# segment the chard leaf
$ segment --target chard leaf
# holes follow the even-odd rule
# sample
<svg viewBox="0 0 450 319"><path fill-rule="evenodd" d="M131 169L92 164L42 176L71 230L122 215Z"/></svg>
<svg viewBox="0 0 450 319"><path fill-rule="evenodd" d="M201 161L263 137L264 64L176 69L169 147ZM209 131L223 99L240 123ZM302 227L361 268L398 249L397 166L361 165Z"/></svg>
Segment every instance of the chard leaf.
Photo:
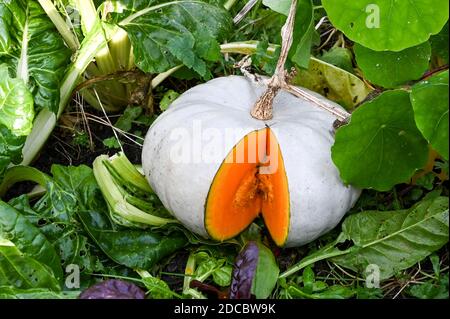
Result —
<svg viewBox="0 0 450 319"><path fill-rule="evenodd" d="M60 98L60 85L71 54L51 21L47 16L37 1L27 0L17 0L13 1L1 1L0 6L0 62L8 65L10 72L27 84L34 98L34 105L39 108L47 108L53 112L57 112Z"/></svg>
<svg viewBox="0 0 450 319"><path fill-rule="evenodd" d="M168 256L186 245L187 241L186 237L180 233L173 233L169 236L165 236L154 233L148 230L131 230L129 229L117 230L103 212L87 211L78 211L79 217L85 228L92 238L108 257L120 264L132 268L148 269L163 258ZM103 211L106 212L106 206Z"/></svg>
<svg viewBox="0 0 450 319"><path fill-rule="evenodd" d="M79 266L82 274L103 270L100 259L107 259L89 239L88 235L79 221L76 212L78 208L89 203L101 203L97 205L104 205L91 169L83 165L76 167L66 167L58 165L52 165L53 179L33 168L17 166L8 170L5 176L5 182L11 182L11 177L21 176L23 180L31 180L38 183L47 189L47 193L32 206L30 205L29 198L25 195L14 198L8 203L13 207L41 232L55 248L61 260L61 265L65 267L70 264L75 264Z"/></svg>
<svg viewBox="0 0 450 319"><path fill-rule="evenodd" d="M79 293L80 292L76 291L56 292L49 289L43 288L36 288L22 289L16 288L12 286L0 286L0 299L74 299L78 297Z"/></svg>
<svg viewBox="0 0 450 319"><path fill-rule="evenodd" d="M10 130L10 132L16 136L26 136L31 132L34 115L33 96L32 96L23 80L9 77L8 67L4 64L0 64L0 125L3 125Z"/></svg>
<svg viewBox="0 0 450 319"><path fill-rule="evenodd" d="M0 286L9 286L22 289L37 288L47 288L56 291L60 290L59 282L53 275L52 271L45 265L39 262L35 259L24 255L12 242L4 239L0 239Z"/></svg>
<svg viewBox="0 0 450 319"><path fill-rule="evenodd" d="M118 24L127 31L133 46L136 65L145 72L154 73L161 73L182 63L203 77L207 78L211 76L205 61L217 61L220 57L220 50L219 43L231 29L232 23L231 17L225 9L200 1L177 1L173 2L155 1L134 1L129 0L120 2L125 8L125 13L120 15L120 17L128 16Z"/></svg>
<svg viewBox="0 0 450 319"><path fill-rule="evenodd" d="M15 209L6 203L0 200L0 236L11 240L20 251L25 255L33 258L49 267L52 271L57 280L62 280L63 276L61 265L61 261L54 247L40 231L40 230L29 222L27 218L22 215Z"/></svg>
<svg viewBox="0 0 450 319"><path fill-rule="evenodd" d="M7 168L11 163L18 164L22 161L22 148L25 142L26 136L17 136L13 134L9 129L2 124L0 124L0 180L1 182L4 173Z"/></svg>
<svg viewBox="0 0 450 319"><path fill-rule="evenodd" d="M6 168L12 163L17 165L22 159L22 149L27 135L31 132L34 114L33 98L23 80L10 77L8 69L5 64L0 64L0 182Z"/></svg>

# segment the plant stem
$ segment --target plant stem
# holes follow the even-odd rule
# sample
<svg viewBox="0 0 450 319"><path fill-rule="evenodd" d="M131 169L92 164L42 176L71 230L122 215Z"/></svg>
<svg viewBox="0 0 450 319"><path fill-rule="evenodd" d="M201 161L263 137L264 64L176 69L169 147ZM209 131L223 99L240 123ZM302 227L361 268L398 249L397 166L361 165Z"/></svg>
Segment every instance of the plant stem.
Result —
<svg viewBox="0 0 450 319"><path fill-rule="evenodd" d="M165 72L159 74L151 80L151 87L154 88L158 86L160 84L171 75L183 67L183 65L179 65Z"/></svg>
<svg viewBox="0 0 450 319"><path fill-rule="evenodd" d="M52 180L49 176L42 172L37 169L31 167L25 166L16 166L8 169L0 185L0 198L4 196L9 188L13 185L19 182L27 181L31 181L38 184L46 189L48 182Z"/></svg>
<svg viewBox="0 0 450 319"><path fill-rule="evenodd" d="M83 73L99 51L106 47L107 43L103 34L100 30L101 26L99 22L96 28L92 30L90 34L83 40L82 46L78 53L76 61L72 64L63 81L61 88L61 96L57 118L61 115L65 107L69 101L72 95L72 92L78 83Z"/></svg>
<svg viewBox="0 0 450 319"><path fill-rule="evenodd" d="M334 249L327 253L318 254L317 256L311 258L307 257L302 260L294 266L290 268L281 274L280 273L279 278L284 278L289 276L306 267L315 263L316 262L326 259L346 254L349 252L346 250L339 250L333 247Z"/></svg>
<svg viewBox="0 0 450 319"><path fill-rule="evenodd" d="M112 215L117 215L128 221L143 224L155 226L161 226L170 223L176 223L177 221L173 219L162 218L148 213L141 210L127 202L112 176L108 170L104 162L110 160L107 155L101 155L94 160L93 167L94 176L105 199L108 204L108 207Z"/></svg>
<svg viewBox="0 0 450 319"><path fill-rule="evenodd" d="M259 42L260 41L244 41L242 42L235 42L222 44L220 47L223 54L228 53L242 54L247 55L251 55L255 53L257 49ZM278 45L270 44L269 45L266 52L269 54L274 54Z"/></svg>
<svg viewBox="0 0 450 319"><path fill-rule="evenodd" d="M74 0L75 6L80 14L82 26L84 28L83 32L86 34L90 33L91 31L94 27L98 19L99 19L97 13L95 6L92 0Z"/></svg>
<svg viewBox="0 0 450 319"><path fill-rule="evenodd" d="M38 0L41 6L42 7L61 35L66 43L72 51L76 51L79 48L80 44L77 37L74 34L69 27L65 22L54 5L51 0Z"/></svg>
<svg viewBox="0 0 450 319"><path fill-rule="evenodd" d="M128 182L145 193L150 194L154 193L144 176L143 176L122 152L121 152L112 156L109 161L113 169L116 170L119 176L128 177Z"/></svg>
<svg viewBox="0 0 450 319"><path fill-rule="evenodd" d="M56 125L57 120L70 100L73 91L85 70L99 50L106 45L106 41L102 32L98 32L98 28L102 27L98 24L86 38L84 39L76 59L69 68L63 80L60 90L60 97L59 108L57 114L54 113L45 108L40 111L35 120L32 131L27 137L25 144L22 151L23 156L22 165L29 165L41 149L47 140Z"/></svg>
<svg viewBox="0 0 450 319"><path fill-rule="evenodd" d="M291 4L288 16L286 22L281 31L282 39L282 44L280 56L274 74L270 80L266 92L259 98L250 114L255 118L261 120L268 120L272 118L273 102L274 98L285 84L286 82L287 73L284 67L287 59L288 54L292 44L293 38L293 32L297 7L297 0L293 0Z"/></svg>
<svg viewBox="0 0 450 319"><path fill-rule="evenodd" d="M321 108L337 117L341 121L345 122L350 118L351 114L344 110L324 101L325 100L320 99L306 91L298 87L284 83L282 89L294 95L295 96L309 101ZM251 55L255 53L259 42L257 41L246 41L242 42L236 42L224 44L221 45L221 53L234 53L247 55ZM267 51L268 54L274 54L278 45L269 44ZM317 58L311 57L312 61Z"/></svg>
<svg viewBox="0 0 450 319"><path fill-rule="evenodd" d="M245 6L242 9L233 19L234 24L238 24L252 9L258 2L260 0L249 0Z"/></svg>
<svg viewBox="0 0 450 319"><path fill-rule="evenodd" d="M230 10L233 5L238 1L236 0L229 0L224 4L224 8L227 10Z"/></svg>

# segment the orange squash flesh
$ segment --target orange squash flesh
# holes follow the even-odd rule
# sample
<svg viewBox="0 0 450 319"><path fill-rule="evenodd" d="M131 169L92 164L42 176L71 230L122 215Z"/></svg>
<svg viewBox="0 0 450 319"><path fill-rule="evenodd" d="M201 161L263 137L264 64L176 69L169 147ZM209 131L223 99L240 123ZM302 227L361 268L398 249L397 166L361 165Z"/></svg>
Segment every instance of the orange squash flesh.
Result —
<svg viewBox="0 0 450 319"><path fill-rule="evenodd" d="M222 241L232 238L244 230L261 214L272 238L277 245L282 246L287 239L289 223L289 195L287 179L280 149L275 137L269 127L258 131L251 132L240 141L227 156L217 172L209 191L205 209L205 227L210 236L214 239Z"/></svg>

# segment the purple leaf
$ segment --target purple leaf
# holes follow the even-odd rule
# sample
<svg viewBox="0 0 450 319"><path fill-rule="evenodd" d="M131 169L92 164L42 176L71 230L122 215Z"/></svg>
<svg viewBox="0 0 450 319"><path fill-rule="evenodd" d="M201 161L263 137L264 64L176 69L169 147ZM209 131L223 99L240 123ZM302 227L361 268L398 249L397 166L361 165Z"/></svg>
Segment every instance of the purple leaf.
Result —
<svg viewBox="0 0 450 319"><path fill-rule="evenodd" d="M238 255L236 259L234 267L232 276L232 280L230 290L230 299L249 299L252 297L251 292L253 279L255 275L258 262L259 252L259 248L255 241L249 241L246 245L242 251Z"/></svg>
<svg viewBox="0 0 450 319"><path fill-rule="evenodd" d="M144 299L145 295L144 291L134 284L124 281L115 279L111 279L96 284L87 289L80 294L79 299Z"/></svg>

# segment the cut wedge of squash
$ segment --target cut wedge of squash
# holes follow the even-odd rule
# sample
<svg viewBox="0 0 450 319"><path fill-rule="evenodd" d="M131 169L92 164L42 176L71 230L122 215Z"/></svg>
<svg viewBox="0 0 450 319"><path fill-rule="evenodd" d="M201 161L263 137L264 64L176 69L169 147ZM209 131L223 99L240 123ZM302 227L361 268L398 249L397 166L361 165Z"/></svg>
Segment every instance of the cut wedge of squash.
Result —
<svg viewBox="0 0 450 319"><path fill-rule="evenodd" d="M211 237L216 240L223 241L234 237L247 228L257 217L261 215L273 240L278 246L282 246L287 239L289 227L289 189L281 152L275 136L269 127L249 133L241 140L226 157L215 176L206 201L205 214L205 228Z"/></svg>

